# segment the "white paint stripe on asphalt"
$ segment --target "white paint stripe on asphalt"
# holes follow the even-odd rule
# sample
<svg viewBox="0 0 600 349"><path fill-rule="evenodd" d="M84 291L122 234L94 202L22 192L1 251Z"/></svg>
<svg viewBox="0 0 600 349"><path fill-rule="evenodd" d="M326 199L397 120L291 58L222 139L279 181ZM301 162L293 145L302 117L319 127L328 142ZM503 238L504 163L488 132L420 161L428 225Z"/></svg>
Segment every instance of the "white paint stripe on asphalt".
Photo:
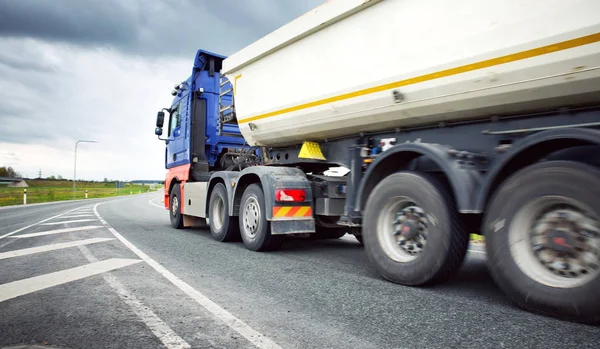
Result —
<svg viewBox="0 0 600 349"><path fill-rule="evenodd" d="M18 235L11 236L10 238L15 239L35 237L49 235L64 233L71 232L89 230L94 229L103 228L103 226L93 225L89 226L86 226L70 228L59 229L47 231Z"/></svg>
<svg viewBox="0 0 600 349"><path fill-rule="evenodd" d="M480 254L486 254L486 252L484 251L470 249L467 251Z"/></svg>
<svg viewBox="0 0 600 349"><path fill-rule="evenodd" d="M16 250L0 253L0 260L5 259L23 256L32 254L52 251L67 248L79 246L89 244L99 243L114 240L113 238L92 238L90 239L80 240L69 242L53 244L36 247L22 249Z"/></svg>
<svg viewBox="0 0 600 349"><path fill-rule="evenodd" d="M161 197L157 197L159 198L155 198L148 201L149 204L162 209L165 209L164 205L160 205L153 202L155 200L163 198Z"/></svg>
<svg viewBox="0 0 600 349"><path fill-rule="evenodd" d="M95 275L141 262L141 260L133 259L128 259L114 258L98 262L89 264L73 268L24 279L0 285L0 302L20 296L48 288Z"/></svg>
<svg viewBox="0 0 600 349"><path fill-rule="evenodd" d="M72 223L76 223L93 221L97 220L95 219L80 219L78 220L63 221L55 222L43 223L40 225L55 225Z"/></svg>
<svg viewBox="0 0 600 349"><path fill-rule="evenodd" d="M0 239L2 239L22 231L37 225L45 222L62 216L66 214L74 211L78 209L74 209L45 219L33 224L24 227L16 230L12 232L0 236Z"/></svg>
<svg viewBox="0 0 600 349"><path fill-rule="evenodd" d="M66 219L86 217L96 217L93 215L94 214L90 212L90 214L86 214L68 215L63 216L60 218L66 218Z"/></svg>
<svg viewBox="0 0 600 349"><path fill-rule="evenodd" d="M129 306L132 310L140 319L168 349L186 349L191 347L186 341L174 332L171 328L143 303L134 296L114 275L109 274L105 274L101 276L117 294L123 302ZM89 262L94 263L99 261L86 246L78 246L80 250Z"/></svg>
<svg viewBox="0 0 600 349"><path fill-rule="evenodd" d="M165 268L136 247L113 228L100 216L97 210L98 204L94 205L94 211L99 220L110 230L113 235L132 251L160 274L202 306L222 321L228 326L243 336L258 348L265 349L281 349L281 347L274 342L245 323L198 291Z"/></svg>

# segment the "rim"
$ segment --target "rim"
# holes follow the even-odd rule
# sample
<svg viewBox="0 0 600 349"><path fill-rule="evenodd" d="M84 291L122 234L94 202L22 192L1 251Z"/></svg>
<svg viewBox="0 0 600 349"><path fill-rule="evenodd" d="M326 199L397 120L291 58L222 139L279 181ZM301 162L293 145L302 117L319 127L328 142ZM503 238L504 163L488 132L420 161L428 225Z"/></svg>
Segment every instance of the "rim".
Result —
<svg viewBox="0 0 600 349"><path fill-rule="evenodd" d="M211 224L217 231L221 229L224 223L225 217L224 213L225 211L225 206L222 197L218 196L217 197L215 201L214 201L212 209L211 216L212 219Z"/></svg>
<svg viewBox="0 0 600 349"><path fill-rule="evenodd" d="M420 256L427 243L429 222L425 211L415 203L415 201L407 197L399 196L391 199L384 207L377 223L377 234L379 242L387 256L395 261L404 263L413 261Z"/></svg>
<svg viewBox="0 0 600 349"><path fill-rule="evenodd" d="M554 288L571 288L580 286L595 278L600 273L600 222L590 209L578 201L570 198L559 196L544 196L531 201L518 212L510 226L509 233L509 243L512 256L516 264L524 273L537 282Z"/></svg>
<svg viewBox="0 0 600 349"><path fill-rule="evenodd" d="M171 211L173 216L176 216L179 211L179 203L178 198L177 196L173 196L171 206Z"/></svg>
<svg viewBox="0 0 600 349"><path fill-rule="evenodd" d="M243 231L246 236L251 239L255 238L258 230L261 213L260 207L257 198L253 196L247 198L244 204L243 217Z"/></svg>

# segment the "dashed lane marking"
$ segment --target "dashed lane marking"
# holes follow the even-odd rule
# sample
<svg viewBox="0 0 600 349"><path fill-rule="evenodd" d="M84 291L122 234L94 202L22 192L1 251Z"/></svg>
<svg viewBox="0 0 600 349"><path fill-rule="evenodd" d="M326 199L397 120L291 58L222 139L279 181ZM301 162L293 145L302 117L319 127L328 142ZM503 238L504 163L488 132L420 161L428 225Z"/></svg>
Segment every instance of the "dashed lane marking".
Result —
<svg viewBox="0 0 600 349"><path fill-rule="evenodd" d="M97 219L80 219L78 220L63 221L55 222L51 222L39 224L42 225L57 225L62 224L77 223L94 221Z"/></svg>
<svg viewBox="0 0 600 349"><path fill-rule="evenodd" d="M133 259L112 258L112 259L105 260L73 268L24 279L0 285L0 302L55 286L82 279L116 269L122 268L131 265L141 262L141 260Z"/></svg>
<svg viewBox="0 0 600 349"><path fill-rule="evenodd" d="M36 223L32 224L3 235L0 238L1 239L8 237L22 231L37 225L53 219L57 218L74 211L78 209L74 209L63 213L47 218Z"/></svg>
<svg viewBox="0 0 600 349"><path fill-rule="evenodd" d="M43 236L63 233L81 231L103 228L105 226L91 225L92 226L87 226L68 228L45 231L33 233L18 235L14 235L9 238L13 239L27 238L34 237Z"/></svg>
<svg viewBox="0 0 600 349"><path fill-rule="evenodd" d="M27 255L57 250L84 245L104 242L114 240L114 238L92 238L90 239L80 240L62 243L53 244L35 247L16 250L0 253L0 260L5 259L24 256Z"/></svg>

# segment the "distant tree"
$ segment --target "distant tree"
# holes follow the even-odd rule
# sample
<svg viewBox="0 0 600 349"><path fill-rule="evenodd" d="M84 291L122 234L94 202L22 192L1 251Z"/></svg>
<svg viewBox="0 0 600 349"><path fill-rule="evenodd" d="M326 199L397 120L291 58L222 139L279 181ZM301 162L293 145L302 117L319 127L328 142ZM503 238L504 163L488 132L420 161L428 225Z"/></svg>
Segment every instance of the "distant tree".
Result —
<svg viewBox="0 0 600 349"><path fill-rule="evenodd" d="M63 180L64 178L60 175L59 174L56 178L59 180Z"/></svg>
<svg viewBox="0 0 600 349"><path fill-rule="evenodd" d="M103 181L105 182L103 183L107 183L108 182L108 178L105 177Z"/></svg>
<svg viewBox="0 0 600 349"><path fill-rule="evenodd" d="M50 180L56 180L56 177L53 175L50 176L45 179Z"/></svg>
<svg viewBox="0 0 600 349"><path fill-rule="evenodd" d="M21 177L21 174L15 171L12 167L8 166L9 167L3 166L5 167L0 167L0 177L18 178Z"/></svg>

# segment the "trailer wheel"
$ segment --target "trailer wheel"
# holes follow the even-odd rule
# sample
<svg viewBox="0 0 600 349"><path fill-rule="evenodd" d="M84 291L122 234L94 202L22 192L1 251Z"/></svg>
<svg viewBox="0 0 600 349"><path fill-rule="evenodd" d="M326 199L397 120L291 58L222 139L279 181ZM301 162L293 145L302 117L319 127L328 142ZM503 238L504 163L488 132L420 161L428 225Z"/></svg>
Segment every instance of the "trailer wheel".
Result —
<svg viewBox="0 0 600 349"><path fill-rule="evenodd" d="M443 281L452 276L460 267L465 256L468 245L468 235L463 226L454 207L454 202L445 188L432 177L419 173L406 171L393 174L387 177L376 186L368 198L363 219L362 239L369 258L383 277L395 283L413 286L425 285Z"/></svg>
<svg viewBox="0 0 600 349"><path fill-rule="evenodd" d="M282 236L275 236L271 234L271 228L270 223L266 219L265 202L264 194L261 187L257 184L251 184L245 190L240 203L239 226L242 239L245 245L249 250L258 251L266 251L278 249L281 245L283 240Z"/></svg>
<svg viewBox="0 0 600 349"><path fill-rule="evenodd" d="M212 236L215 240L223 242L234 241L239 236L238 225L238 217L230 216L229 211L228 195L225 186L221 183L217 183L212 190L209 202L209 207L210 231Z"/></svg>
<svg viewBox="0 0 600 349"><path fill-rule="evenodd" d="M530 166L516 173L501 186L491 200L484 223L489 268L496 283L518 306L529 311L585 323L600 323L600 229L600 170L588 165L566 161L549 161Z"/></svg>
<svg viewBox="0 0 600 349"><path fill-rule="evenodd" d="M173 228L179 229L183 229L183 216L181 213L181 193L180 184L176 183L173 188L170 195L169 207L170 215L170 221Z"/></svg>

